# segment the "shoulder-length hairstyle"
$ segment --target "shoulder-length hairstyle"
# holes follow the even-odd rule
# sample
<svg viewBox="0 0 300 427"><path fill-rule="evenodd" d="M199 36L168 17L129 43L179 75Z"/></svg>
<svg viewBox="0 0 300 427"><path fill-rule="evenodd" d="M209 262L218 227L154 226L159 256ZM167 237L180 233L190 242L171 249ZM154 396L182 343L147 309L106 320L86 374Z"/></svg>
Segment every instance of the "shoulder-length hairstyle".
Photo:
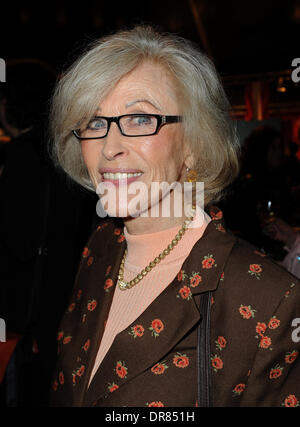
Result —
<svg viewBox="0 0 300 427"><path fill-rule="evenodd" d="M197 181L204 181L205 204L220 197L223 191L238 174L239 164L239 145L235 127L229 114L230 106L218 75L211 60L189 41L175 35L160 33L149 26L137 26L130 30L120 31L92 43L88 48L63 75L55 88L50 116L51 146L52 159L59 165L76 181L88 189L95 190L82 157L80 144L72 132L80 124L88 122L94 114L99 104L123 76L127 74L144 61L151 61L161 64L173 76L178 96L179 107L183 118L183 139L190 147L194 156L194 168L198 173Z"/></svg>

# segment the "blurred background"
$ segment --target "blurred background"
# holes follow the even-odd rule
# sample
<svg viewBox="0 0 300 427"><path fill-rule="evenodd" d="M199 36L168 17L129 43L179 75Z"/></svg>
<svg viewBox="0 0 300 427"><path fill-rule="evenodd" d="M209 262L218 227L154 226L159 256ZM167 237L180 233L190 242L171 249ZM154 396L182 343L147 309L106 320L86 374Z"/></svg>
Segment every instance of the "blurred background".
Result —
<svg viewBox="0 0 300 427"><path fill-rule="evenodd" d="M88 42L121 28L127 28L142 22L156 25L160 30L173 32L192 40L212 58L223 79L232 107L233 118L238 119L238 129L243 141L253 129L268 120L268 124L283 132L285 154L289 153L288 142L293 141L298 142L300 85L291 80L292 60L299 57L300 25L300 0L229 0L225 2L218 0L164 0L116 2L86 0L83 5L57 1L43 3L25 2L8 2L1 7L0 44L0 54L7 64L7 82L10 80L11 69L24 62L38 64L57 75L74 60Z"/></svg>
<svg viewBox="0 0 300 427"><path fill-rule="evenodd" d="M71 64L89 42L106 34L141 23L154 25L160 30L174 33L194 41L214 62L223 82L232 107L231 116L236 123L242 147L242 163L240 176L228 190L226 198L219 204L224 213L225 224L230 231L253 244L263 255L267 254L294 274L300 274L300 83L295 80L300 80L300 0L165 0L114 2L86 0L82 3L57 1L45 2L7 2L1 6L0 25L0 57L6 62L6 82L0 82L0 260L0 318L5 319L7 327L7 343L0 343L0 402L5 406L48 406L47 393L56 352L56 332L61 316L67 305L82 250L95 222L95 196L73 183L52 165L46 150L48 101L55 81L66 67ZM298 62L292 66L292 61L299 57Z"/></svg>
<svg viewBox="0 0 300 427"><path fill-rule="evenodd" d="M67 2L55 1L37 4L33 2L11 2L1 7L0 44L0 54L7 64L7 81L10 81L10 70L21 62L36 63L58 75L67 65L71 64L87 43L101 36L142 22L156 25L159 29L176 33L197 43L214 61L218 70L222 77L233 108L233 117L239 120L239 131L243 140L259 121L268 119L277 129L283 130L285 140L298 140L300 85L291 81L292 60L299 57L300 25L300 0L231 0L224 2L216 0L153 0L149 2L134 1L122 2L87 1L83 4L71 5ZM244 124L244 120L252 122Z"/></svg>

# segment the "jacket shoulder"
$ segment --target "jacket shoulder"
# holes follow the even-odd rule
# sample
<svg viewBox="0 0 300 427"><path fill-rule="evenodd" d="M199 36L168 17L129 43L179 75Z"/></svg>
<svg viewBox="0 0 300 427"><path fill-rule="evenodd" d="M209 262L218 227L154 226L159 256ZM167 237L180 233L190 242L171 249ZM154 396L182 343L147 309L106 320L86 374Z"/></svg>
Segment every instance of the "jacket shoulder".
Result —
<svg viewBox="0 0 300 427"><path fill-rule="evenodd" d="M120 244L125 238L123 231L124 224L118 219L107 217L109 218L101 220L96 226L94 230L90 236L84 249L87 253L88 251L92 252L96 255L101 256L106 253L108 246L112 240L113 237L117 237Z"/></svg>
<svg viewBox="0 0 300 427"><path fill-rule="evenodd" d="M240 285L242 288L255 285L255 288L264 289L268 292L275 294L281 295L283 291L292 284L299 284L299 280L278 263L268 256L261 252L256 248L247 242L241 239L237 239L236 243L233 247L231 254L228 261L227 269L233 274L239 274L241 278Z"/></svg>
<svg viewBox="0 0 300 427"><path fill-rule="evenodd" d="M241 307L246 307L255 310L251 312L253 316L257 312L268 316L275 311L282 300L289 296L293 288L300 288L300 281L294 276L268 256L262 253L256 248L243 240L237 239L227 260L224 270L223 277L219 284L217 292L222 299L224 304L234 310L242 311Z"/></svg>

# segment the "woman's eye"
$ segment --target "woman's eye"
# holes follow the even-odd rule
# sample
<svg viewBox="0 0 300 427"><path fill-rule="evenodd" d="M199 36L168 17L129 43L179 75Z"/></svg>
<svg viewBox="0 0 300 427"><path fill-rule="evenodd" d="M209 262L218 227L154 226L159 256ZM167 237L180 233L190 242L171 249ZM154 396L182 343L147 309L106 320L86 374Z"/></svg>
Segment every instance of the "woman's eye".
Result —
<svg viewBox="0 0 300 427"><path fill-rule="evenodd" d="M107 125L107 124L106 120L105 120L98 118L97 119L93 119L89 122L88 127L88 129L99 130L105 129Z"/></svg>
<svg viewBox="0 0 300 427"><path fill-rule="evenodd" d="M150 116L133 116L132 115L131 120L132 125L138 126L142 126L151 125L152 121L152 117Z"/></svg>

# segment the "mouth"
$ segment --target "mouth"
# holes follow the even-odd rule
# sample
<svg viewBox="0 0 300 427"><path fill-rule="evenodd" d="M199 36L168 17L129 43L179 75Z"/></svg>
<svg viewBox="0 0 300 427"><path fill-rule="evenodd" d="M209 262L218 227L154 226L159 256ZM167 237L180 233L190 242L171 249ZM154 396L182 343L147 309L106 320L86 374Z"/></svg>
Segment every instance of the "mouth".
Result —
<svg viewBox="0 0 300 427"><path fill-rule="evenodd" d="M144 173L139 170L108 170L100 169L99 172L100 173L102 182L111 182L115 184L116 185L124 184L128 184L138 179L139 177L143 175L143 174Z"/></svg>

